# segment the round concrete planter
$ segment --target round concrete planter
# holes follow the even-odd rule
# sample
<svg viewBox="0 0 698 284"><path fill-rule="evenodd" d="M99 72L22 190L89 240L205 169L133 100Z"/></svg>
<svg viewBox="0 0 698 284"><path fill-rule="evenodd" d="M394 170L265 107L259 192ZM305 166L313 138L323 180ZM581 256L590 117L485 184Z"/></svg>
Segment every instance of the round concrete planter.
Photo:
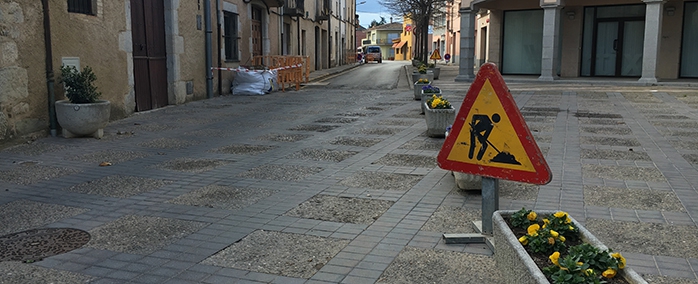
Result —
<svg viewBox="0 0 698 284"><path fill-rule="evenodd" d="M482 190L482 176L475 175L459 172L453 172L456 184L459 189L468 191L473 190Z"/></svg>
<svg viewBox="0 0 698 284"><path fill-rule="evenodd" d="M502 283L511 284L548 284L550 283L542 272L528 254L517 238L504 220L503 216L510 216L516 212L512 210L495 211L492 218L495 249L494 255L496 263L497 269L501 274ZM573 223L579 228L579 232L582 240L602 250L609 249L579 223L574 218L570 217ZM628 266L619 271L616 277L621 277L633 284L648 284L643 278ZM540 216L551 215L558 211L535 211Z"/></svg>
<svg viewBox="0 0 698 284"><path fill-rule="evenodd" d="M110 116L110 102L105 100L101 100L94 103L80 104L76 104L70 103L67 99L55 102L56 114L58 122L62 128L62 135L66 138L85 136L91 136L100 139L103 135L103 128L107 126Z"/></svg>
<svg viewBox="0 0 698 284"><path fill-rule="evenodd" d="M426 99L422 103L425 107L425 118L427 126L427 136L437 138L444 137L447 130L448 126L452 125L455 119L455 108L451 107L450 109L432 109L426 106Z"/></svg>

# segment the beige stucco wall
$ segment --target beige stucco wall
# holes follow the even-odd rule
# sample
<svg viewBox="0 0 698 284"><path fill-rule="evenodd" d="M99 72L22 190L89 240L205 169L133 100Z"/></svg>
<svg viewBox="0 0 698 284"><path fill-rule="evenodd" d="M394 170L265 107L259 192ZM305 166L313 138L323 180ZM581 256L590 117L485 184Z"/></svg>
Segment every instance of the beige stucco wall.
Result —
<svg viewBox="0 0 698 284"><path fill-rule="evenodd" d="M179 81L185 82L193 82L193 94L186 94L186 101L202 99L206 98L206 68L205 45L205 22L203 21L204 9L204 5L198 5L196 1L179 1L179 6L177 10L178 16L178 25L179 35L183 41L183 51L179 58L180 65L179 74ZM216 28L215 10L212 10L211 28L214 32ZM215 51L216 42L216 38L212 35L212 50ZM200 30L197 26L197 14L202 19ZM217 58L214 53L212 63L215 65ZM214 79L214 91L217 83ZM168 70L169 73L175 70ZM211 9L216 9L213 5Z"/></svg>
<svg viewBox="0 0 698 284"><path fill-rule="evenodd" d="M111 101L111 120L121 118L132 113L133 109L126 109L124 99L130 92L128 83L127 53L119 48L119 32L127 29L125 2L100 0L98 4L96 16L73 13L67 13L67 1L51 0L50 4L54 70L59 76L62 57L80 57L80 67L91 66L97 78L96 86L102 94L101 99ZM57 99L62 98L62 88L56 87Z"/></svg>

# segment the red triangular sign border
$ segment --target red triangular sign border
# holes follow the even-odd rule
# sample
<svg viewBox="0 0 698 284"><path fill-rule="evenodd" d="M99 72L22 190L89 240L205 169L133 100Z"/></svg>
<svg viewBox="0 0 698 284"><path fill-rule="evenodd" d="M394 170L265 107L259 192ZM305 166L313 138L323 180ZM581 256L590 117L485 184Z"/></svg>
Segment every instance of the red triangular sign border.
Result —
<svg viewBox="0 0 698 284"><path fill-rule="evenodd" d="M487 177L543 185L548 183L553 179L549 167L524 120L496 65L492 63L487 63L481 66L464 99L451 130L438 155L437 160L439 167L448 170L467 173ZM446 160L465 125L465 121L478 96L487 80L489 80L519 139L534 168L534 172L503 168L451 160Z"/></svg>

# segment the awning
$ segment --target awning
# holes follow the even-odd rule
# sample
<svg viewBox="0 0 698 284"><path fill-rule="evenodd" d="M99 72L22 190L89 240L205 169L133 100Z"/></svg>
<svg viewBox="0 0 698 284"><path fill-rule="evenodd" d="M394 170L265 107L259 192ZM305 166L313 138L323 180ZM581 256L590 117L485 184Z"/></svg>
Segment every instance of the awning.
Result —
<svg viewBox="0 0 698 284"><path fill-rule="evenodd" d="M394 49L398 49L402 48L407 41L400 41L402 42L394 43L392 47Z"/></svg>

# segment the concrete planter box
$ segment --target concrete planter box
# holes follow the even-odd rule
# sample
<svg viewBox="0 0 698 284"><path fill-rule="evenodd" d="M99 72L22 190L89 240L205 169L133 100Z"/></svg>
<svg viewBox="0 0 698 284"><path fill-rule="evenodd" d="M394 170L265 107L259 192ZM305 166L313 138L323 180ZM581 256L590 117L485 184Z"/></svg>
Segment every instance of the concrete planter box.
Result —
<svg viewBox="0 0 698 284"><path fill-rule="evenodd" d="M428 83L415 83L414 86L414 100L421 100L421 95L422 87L430 84Z"/></svg>
<svg viewBox="0 0 698 284"><path fill-rule="evenodd" d="M431 82L433 82L434 78L434 74L432 71L428 70L427 69L427 73L423 74L422 73L414 72L412 74L412 82L417 82L419 78L424 78L430 81Z"/></svg>
<svg viewBox="0 0 698 284"><path fill-rule="evenodd" d="M434 75L434 80L439 79L440 71L440 67L435 67L433 68L429 68L428 71L432 71L432 72Z"/></svg>
<svg viewBox="0 0 698 284"><path fill-rule="evenodd" d="M502 283L511 284L526 284L530 283L543 284L548 284L550 283L528 254L517 238L504 220L504 216L510 216L516 212L512 210L501 210L494 212L492 220L495 251L494 255L496 263L497 269L501 274ZM579 232L583 241L603 250L609 249L603 244L579 223L574 218L570 217L573 223L579 228ZM633 284L648 284L643 278L628 266L619 271L616 277L621 277ZM558 211L535 211L541 216L553 214Z"/></svg>
<svg viewBox="0 0 698 284"><path fill-rule="evenodd" d="M77 104L70 103L67 99L55 102L56 116L58 122L62 128L62 135L66 138L85 136L91 136L95 138L101 138L103 135L103 128L107 126L110 116L110 102L105 100L100 100L95 103Z"/></svg>
<svg viewBox="0 0 698 284"><path fill-rule="evenodd" d="M427 136L439 138L440 137L444 137L448 126L453 124L455 117L455 108L451 107L450 109L432 109L425 106L425 118L427 126ZM426 99L421 103L426 106Z"/></svg>
<svg viewBox="0 0 698 284"><path fill-rule="evenodd" d="M419 114L425 114L426 104L425 104L434 94L439 95L441 95L441 91L440 91L437 93L425 93L420 89L420 95L421 113Z"/></svg>

